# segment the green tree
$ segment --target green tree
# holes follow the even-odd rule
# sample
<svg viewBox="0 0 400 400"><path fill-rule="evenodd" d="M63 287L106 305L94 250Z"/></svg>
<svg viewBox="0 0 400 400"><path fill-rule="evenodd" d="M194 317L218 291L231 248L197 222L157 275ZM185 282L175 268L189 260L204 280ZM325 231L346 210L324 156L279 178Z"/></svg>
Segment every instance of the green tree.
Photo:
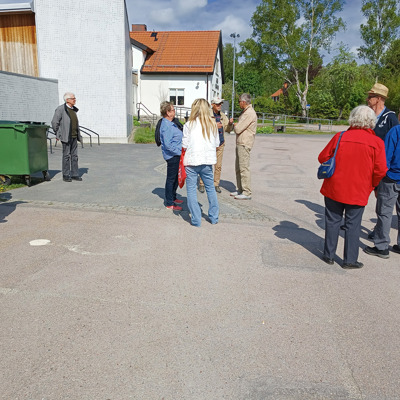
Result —
<svg viewBox="0 0 400 400"><path fill-rule="evenodd" d="M350 53L348 47L342 45L339 48L339 54L325 67L314 81L310 94L311 111L313 116L342 119L348 117L348 112L356 106L365 103L367 90L370 88L373 81L373 76L365 66L358 66L352 53Z"/></svg>
<svg viewBox="0 0 400 400"><path fill-rule="evenodd" d="M400 23L400 6L398 0L362 0L362 9L363 14L367 19L367 23L360 26L361 37L365 44L361 46L358 50L359 57L370 63L378 77L382 69L384 56L387 50L395 39L398 38Z"/></svg>
<svg viewBox="0 0 400 400"><path fill-rule="evenodd" d="M232 81L233 73L233 61L234 53L233 46L231 43L227 43L223 48L223 64L224 71L225 81L229 81L228 80ZM235 70L238 66L238 62L236 59Z"/></svg>
<svg viewBox="0 0 400 400"><path fill-rule="evenodd" d="M286 81L292 86L301 108L302 115L306 116L307 97L310 83L310 72L318 70L322 63L319 50L328 49L335 33L344 26L343 20L334 15L343 9L343 0L262 0L252 18L251 22L253 29L253 38L241 43L246 60L262 64L267 67L269 71L280 77L282 83Z"/></svg>

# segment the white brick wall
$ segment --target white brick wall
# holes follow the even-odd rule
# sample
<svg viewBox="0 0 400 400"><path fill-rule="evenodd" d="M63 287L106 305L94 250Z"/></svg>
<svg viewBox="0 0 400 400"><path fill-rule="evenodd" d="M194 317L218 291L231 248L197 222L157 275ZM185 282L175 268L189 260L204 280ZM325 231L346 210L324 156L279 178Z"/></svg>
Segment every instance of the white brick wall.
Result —
<svg viewBox="0 0 400 400"><path fill-rule="evenodd" d="M77 97L76 106L80 109L79 116L80 124L100 133L103 142L126 142L132 128L133 103L132 96L132 78L131 74L132 62L131 47L129 43L129 27L124 0L68 0L33 0L36 19L39 71L40 75L57 79L59 83L59 104L63 103L62 95L67 91L72 91Z"/></svg>
<svg viewBox="0 0 400 400"><path fill-rule="evenodd" d="M57 107L59 102L58 89L58 84L56 80L52 80L40 78L36 78L23 75L0 71L0 86L1 90L0 111L0 120L25 121L45 122L49 124L53 116L55 108Z"/></svg>

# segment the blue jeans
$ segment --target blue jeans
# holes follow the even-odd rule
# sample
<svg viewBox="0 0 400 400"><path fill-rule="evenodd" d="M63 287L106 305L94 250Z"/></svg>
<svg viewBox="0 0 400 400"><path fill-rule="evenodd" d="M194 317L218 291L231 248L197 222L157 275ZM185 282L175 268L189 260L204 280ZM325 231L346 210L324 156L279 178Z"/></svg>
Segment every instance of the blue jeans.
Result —
<svg viewBox="0 0 400 400"><path fill-rule="evenodd" d="M176 193L178 186L178 176L180 157L178 155L166 160L167 164L167 174L165 186L165 206L172 206L176 198Z"/></svg>
<svg viewBox="0 0 400 400"><path fill-rule="evenodd" d="M219 208L217 196L214 185L214 181L212 165L200 165L198 166L186 166L185 168L187 176L186 180L187 196L187 202L191 217L191 223L195 226L201 226L201 210L197 198L197 178L199 174L203 181L208 198L209 206L208 216L212 224L216 224L218 222Z"/></svg>

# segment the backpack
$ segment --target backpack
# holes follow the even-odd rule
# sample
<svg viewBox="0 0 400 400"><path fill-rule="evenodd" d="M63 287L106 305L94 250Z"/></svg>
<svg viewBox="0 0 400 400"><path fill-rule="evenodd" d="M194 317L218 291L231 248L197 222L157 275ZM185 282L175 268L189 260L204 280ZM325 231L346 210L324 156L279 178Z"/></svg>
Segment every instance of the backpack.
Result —
<svg viewBox="0 0 400 400"><path fill-rule="evenodd" d="M162 121L162 117L157 123L155 131L155 142L159 148L160 145L161 147L160 130L161 125ZM183 131L183 126L180 122L178 118L174 118L172 122L182 131Z"/></svg>

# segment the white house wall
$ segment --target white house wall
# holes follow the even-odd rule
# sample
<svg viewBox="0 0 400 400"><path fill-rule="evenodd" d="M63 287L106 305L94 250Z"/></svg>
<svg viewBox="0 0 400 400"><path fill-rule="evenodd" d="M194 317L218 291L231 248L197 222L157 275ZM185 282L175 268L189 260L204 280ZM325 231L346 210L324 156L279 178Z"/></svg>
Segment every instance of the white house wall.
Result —
<svg viewBox="0 0 400 400"><path fill-rule="evenodd" d="M160 115L160 104L162 101L169 100L169 89L173 88L178 89L184 89L184 107L190 108L194 100L198 98L207 98L211 101L212 88L211 85L212 74L208 76L208 94L207 91L207 75L190 75L142 74L140 81L140 98L142 103L154 114Z"/></svg>
<svg viewBox="0 0 400 400"><path fill-rule="evenodd" d="M105 142L126 142L132 126L133 103L132 98L132 61L128 22L124 0L107 1L103 0L34 0L38 49L39 72L41 77L57 79L59 83L59 104L63 102L62 96L67 90L76 93L80 124L98 132Z"/></svg>
<svg viewBox="0 0 400 400"><path fill-rule="evenodd" d="M214 74L212 75L211 88L211 98L215 96L221 97L222 91L222 80L221 61L220 63L221 58L219 49L218 48L214 69Z"/></svg>

